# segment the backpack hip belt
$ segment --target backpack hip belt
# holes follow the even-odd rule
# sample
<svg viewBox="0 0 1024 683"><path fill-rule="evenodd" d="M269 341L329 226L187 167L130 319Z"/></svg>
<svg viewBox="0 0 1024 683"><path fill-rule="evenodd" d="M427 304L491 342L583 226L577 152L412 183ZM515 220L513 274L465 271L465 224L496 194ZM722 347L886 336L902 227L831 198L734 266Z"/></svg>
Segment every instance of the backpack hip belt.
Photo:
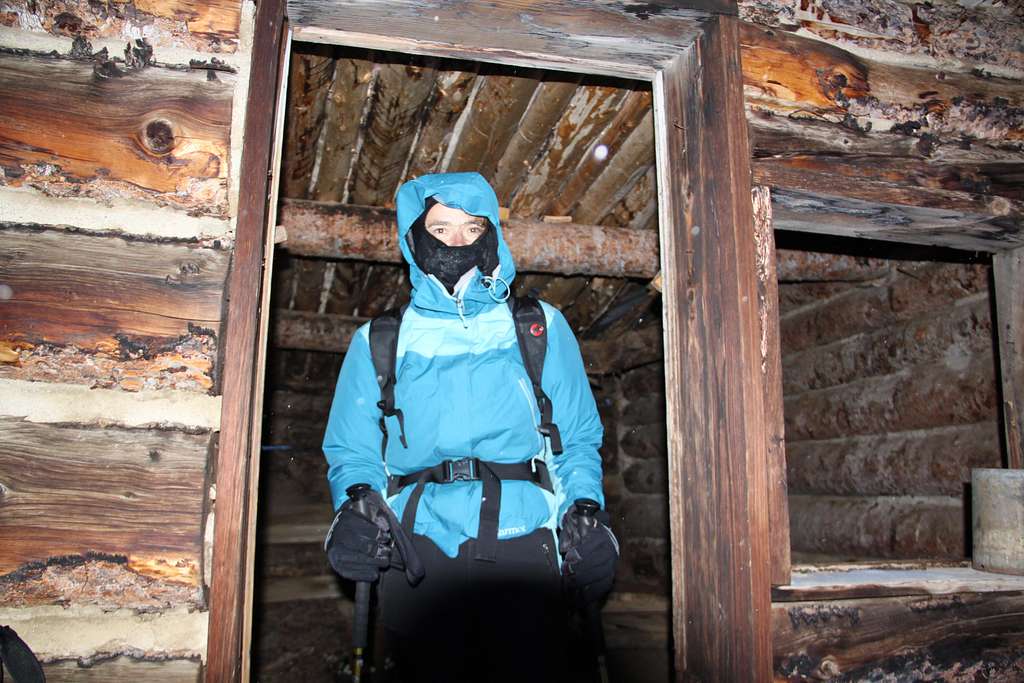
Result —
<svg viewBox="0 0 1024 683"><path fill-rule="evenodd" d="M475 559L494 562L496 557L501 494L501 481L530 481L553 494L553 486L547 466L544 462L534 459L530 461L517 463L500 463L471 458L457 460L447 460L437 465L404 475L393 475L388 478L388 496L393 495L408 485L415 485L404 509L401 522L403 527L412 533L420 499L427 483L444 484L463 481L482 481L482 490L479 526Z"/></svg>

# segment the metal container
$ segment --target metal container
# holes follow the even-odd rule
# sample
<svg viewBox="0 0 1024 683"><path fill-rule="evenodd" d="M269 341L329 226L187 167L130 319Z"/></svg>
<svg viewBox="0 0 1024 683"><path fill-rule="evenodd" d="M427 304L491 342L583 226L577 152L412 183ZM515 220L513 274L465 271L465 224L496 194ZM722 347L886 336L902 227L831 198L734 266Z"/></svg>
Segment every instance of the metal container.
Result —
<svg viewBox="0 0 1024 683"><path fill-rule="evenodd" d="M972 469L972 511L973 565L976 570L1007 574L1024 575L1024 470L1014 469Z"/></svg>

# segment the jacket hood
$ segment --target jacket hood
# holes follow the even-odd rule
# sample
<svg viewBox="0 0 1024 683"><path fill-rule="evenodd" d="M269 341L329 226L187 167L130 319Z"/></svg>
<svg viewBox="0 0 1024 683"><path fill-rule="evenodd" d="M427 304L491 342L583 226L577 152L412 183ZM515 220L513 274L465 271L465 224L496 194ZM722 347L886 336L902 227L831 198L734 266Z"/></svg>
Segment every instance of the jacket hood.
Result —
<svg viewBox="0 0 1024 683"><path fill-rule="evenodd" d="M500 281L493 284L494 296L482 283L483 276L499 278L510 287L515 275L514 261L503 236L500 224L498 200L493 190L481 174L474 172L428 174L406 182L399 189L396 200L399 245L402 253L410 268L410 279L413 290L412 303L417 307L444 313L458 314L456 301L435 278L429 277L419 267L413 255L410 232L414 222L424 212L427 198L432 197L446 206L460 209L471 215L488 218L496 233L499 265L494 274L475 272L464 289L460 288L464 305L464 314L475 314L484 308L499 303L506 297L505 287Z"/></svg>

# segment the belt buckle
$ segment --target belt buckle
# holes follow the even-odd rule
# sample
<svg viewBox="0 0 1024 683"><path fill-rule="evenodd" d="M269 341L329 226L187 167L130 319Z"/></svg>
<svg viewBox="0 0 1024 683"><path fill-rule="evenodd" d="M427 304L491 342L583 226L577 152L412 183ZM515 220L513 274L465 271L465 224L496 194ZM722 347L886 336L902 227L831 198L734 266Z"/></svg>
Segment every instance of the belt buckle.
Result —
<svg viewBox="0 0 1024 683"><path fill-rule="evenodd" d="M474 481L480 479L477 470L475 458L463 458L458 460L450 460L446 461L447 477L450 482L460 481Z"/></svg>

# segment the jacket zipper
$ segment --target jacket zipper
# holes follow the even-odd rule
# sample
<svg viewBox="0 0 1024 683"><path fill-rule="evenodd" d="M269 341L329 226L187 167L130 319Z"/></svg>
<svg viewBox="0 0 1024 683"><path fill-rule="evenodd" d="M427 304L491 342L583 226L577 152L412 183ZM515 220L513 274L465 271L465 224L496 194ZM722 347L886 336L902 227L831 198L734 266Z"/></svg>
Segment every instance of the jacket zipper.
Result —
<svg viewBox="0 0 1024 683"><path fill-rule="evenodd" d="M556 560L550 546L546 541L541 546L549 565L554 573L556 575L560 576L560 571Z"/></svg>
<svg viewBox="0 0 1024 683"><path fill-rule="evenodd" d="M539 429L540 424L539 419L537 414L538 410L529 389L523 379L519 377L518 383L526 401L529 413L530 413L535 429ZM538 434L541 448L545 447L543 439L538 430Z"/></svg>

